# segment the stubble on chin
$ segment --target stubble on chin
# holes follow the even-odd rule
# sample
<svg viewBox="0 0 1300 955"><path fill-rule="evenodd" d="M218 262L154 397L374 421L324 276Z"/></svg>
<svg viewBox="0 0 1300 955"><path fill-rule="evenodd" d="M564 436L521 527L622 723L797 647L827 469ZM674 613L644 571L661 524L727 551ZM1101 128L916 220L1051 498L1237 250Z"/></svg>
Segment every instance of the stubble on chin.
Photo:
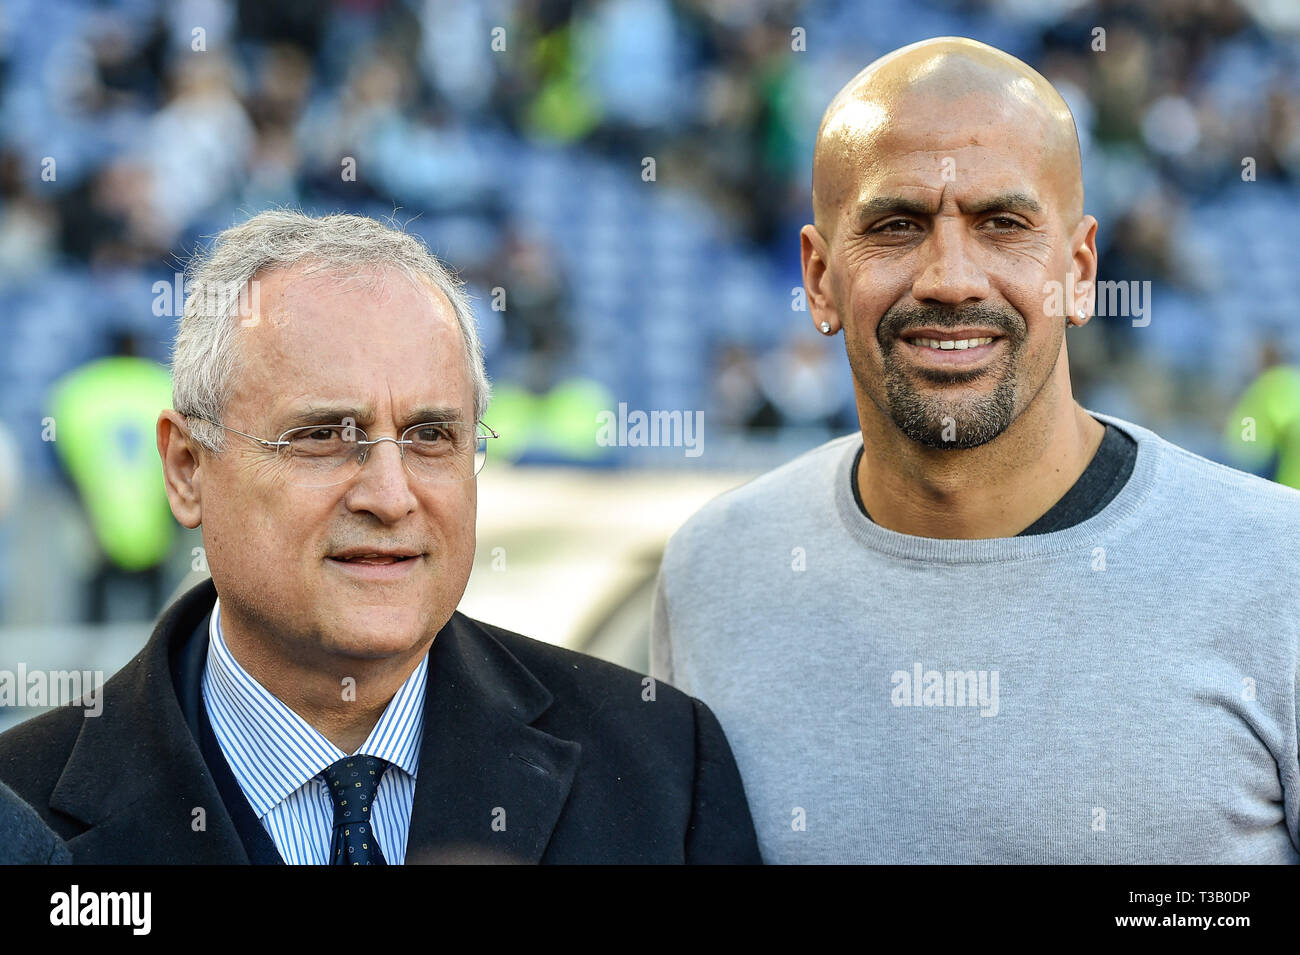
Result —
<svg viewBox="0 0 1300 955"><path fill-rule="evenodd" d="M978 447L995 439L1007 429L1014 419L1016 384L1014 372L1007 370L999 376L992 392L966 392L952 398L918 389L907 371L895 368L887 372L885 379L888 410L896 426L910 439L935 450L963 450ZM942 386L959 391L962 385ZM996 374L991 368L983 377Z"/></svg>
<svg viewBox="0 0 1300 955"><path fill-rule="evenodd" d="M1003 433L1014 420L1017 385L1015 366L1016 344L1013 338L1011 349L998 363L977 373L932 371L920 372L907 364L898 352L899 345L896 339L882 350L885 411L898 429L911 440L926 447L941 450L966 450L988 443ZM869 395L865 357L851 343L847 349L850 365L860 391ZM997 381L992 390L973 390L962 385L977 382L986 387L990 379Z"/></svg>

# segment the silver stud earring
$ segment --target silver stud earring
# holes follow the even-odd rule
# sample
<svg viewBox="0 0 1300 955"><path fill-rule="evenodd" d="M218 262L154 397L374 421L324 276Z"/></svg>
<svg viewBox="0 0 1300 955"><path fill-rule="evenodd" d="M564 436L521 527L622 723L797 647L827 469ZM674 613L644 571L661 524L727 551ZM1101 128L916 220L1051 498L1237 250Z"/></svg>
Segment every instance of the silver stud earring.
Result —
<svg viewBox="0 0 1300 955"><path fill-rule="evenodd" d="M823 334L830 334L831 330L830 322L824 321L820 324L820 328Z"/></svg>

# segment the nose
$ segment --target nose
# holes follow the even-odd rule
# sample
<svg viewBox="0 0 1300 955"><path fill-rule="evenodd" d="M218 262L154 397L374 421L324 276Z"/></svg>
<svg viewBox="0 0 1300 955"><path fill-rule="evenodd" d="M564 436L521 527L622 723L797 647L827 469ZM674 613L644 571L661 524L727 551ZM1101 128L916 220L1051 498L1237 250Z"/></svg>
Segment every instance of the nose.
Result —
<svg viewBox="0 0 1300 955"><path fill-rule="evenodd" d="M394 523L413 511L417 505L417 499L410 486L412 477L405 467L401 447L393 437L383 437L366 447L361 470L347 496L348 507L355 511L369 511L385 523Z"/></svg>
<svg viewBox="0 0 1300 955"><path fill-rule="evenodd" d="M913 297L919 302L927 301L953 305L982 300L990 294L987 274L974 257L979 251L971 247L977 240L969 236L965 226L959 219L942 218L937 222L932 232L925 240L921 249L923 260L912 290Z"/></svg>

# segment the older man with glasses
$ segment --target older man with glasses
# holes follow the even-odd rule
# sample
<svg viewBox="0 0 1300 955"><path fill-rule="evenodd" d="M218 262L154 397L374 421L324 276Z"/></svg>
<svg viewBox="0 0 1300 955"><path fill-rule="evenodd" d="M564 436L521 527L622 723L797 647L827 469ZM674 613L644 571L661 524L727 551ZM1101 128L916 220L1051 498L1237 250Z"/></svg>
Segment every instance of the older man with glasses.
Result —
<svg viewBox="0 0 1300 955"><path fill-rule="evenodd" d="M174 405L159 416L157 436L172 512L185 527L201 527L211 577L169 607L144 650L104 687L102 716L64 707L0 735L0 776L39 811L80 863L384 864L447 861L566 862L757 862L757 843L740 778L718 722L702 703L663 685L650 694L638 674L467 618L455 610L467 585L475 550L476 478L495 432L481 423L490 393L473 318L460 285L416 239L369 218L272 210L225 232L195 264L173 360Z"/></svg>

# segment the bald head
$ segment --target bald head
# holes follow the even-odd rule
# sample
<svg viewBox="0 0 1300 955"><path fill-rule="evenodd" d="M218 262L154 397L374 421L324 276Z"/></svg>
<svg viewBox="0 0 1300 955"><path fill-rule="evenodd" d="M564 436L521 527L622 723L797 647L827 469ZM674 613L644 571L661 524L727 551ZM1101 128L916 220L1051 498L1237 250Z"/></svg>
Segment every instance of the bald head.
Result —
<svg viewBox="0 0 1300 955"><path fill-rule="evenodd" d="M891 152L979 145L987 137L1016 137L1041 173L1041 190L1053 194L1064 225L1071 228L1082 215L1083 195L1080 153L1076 128L1067 104L1049 82L1025 63L993 47L967 38L943 37L908 45L877 59L858 74L835 96L822 118L815 146L813 176L813 206L816 228L825 236L845 204L856 200L859 182Z"/></svg>

